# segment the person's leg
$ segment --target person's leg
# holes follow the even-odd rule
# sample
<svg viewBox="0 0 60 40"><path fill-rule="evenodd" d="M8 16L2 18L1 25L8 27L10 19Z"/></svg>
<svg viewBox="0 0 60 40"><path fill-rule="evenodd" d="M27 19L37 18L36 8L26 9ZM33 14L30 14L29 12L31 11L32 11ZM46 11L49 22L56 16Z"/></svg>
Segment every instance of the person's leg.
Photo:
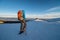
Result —
<svg viewBox="0 0 60 40"><path fill-rule="evenodd" d="M24 19L23 21L23 28L22 28L24 32L26 29L26 23Z"/></svg>
<svg viewBox="0 0 60 40"><path fill-rule="evenodd" d="M25 32L26 28L26 24L25 20L21 20L21 25L20 30L20 34L24 32Z"/></svg>
<svg viewBox="0 0 60 40"><path fill-rule="evenodd" d="M22 24L23 24L22 21L23 20L20 20L21 24L20 30L21 32L22 30L23 25Z"/></svg>

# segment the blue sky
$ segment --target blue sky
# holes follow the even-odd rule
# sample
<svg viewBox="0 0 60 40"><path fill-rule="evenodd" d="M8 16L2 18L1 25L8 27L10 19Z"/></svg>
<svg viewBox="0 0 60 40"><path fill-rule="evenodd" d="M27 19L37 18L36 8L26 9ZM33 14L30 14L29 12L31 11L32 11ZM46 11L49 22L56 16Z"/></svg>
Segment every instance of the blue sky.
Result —
<svg viewBox="0 0 60 40"><path fill-rule="evenodd" d="M47 16L47 15L50 17L51 15L53 16L55 16L55 14L57 14L56 18L57 16L60 17L60 0L0 0L0 15L3 14L7 15L8 13L10 15L12 14L13 15L13 14L17 14L18 10L25 10L25 14L28 15L30 17L31 16L33 17L34 16L34 17L37 17L37 14L40 17L41 16L41 17L46 15ZM53 14L53 15L52 15ZM49 15L50 15L50 16ZM59 15L59 16L58 15Z"/></svg>

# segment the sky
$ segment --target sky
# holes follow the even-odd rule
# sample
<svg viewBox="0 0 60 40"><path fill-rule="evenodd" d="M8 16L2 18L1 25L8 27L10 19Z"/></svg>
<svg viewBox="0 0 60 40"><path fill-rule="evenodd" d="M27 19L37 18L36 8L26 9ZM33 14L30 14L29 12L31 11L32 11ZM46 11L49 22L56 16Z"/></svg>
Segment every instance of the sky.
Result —
<svg viewBox="0 0 60 40"><path fill-rule="evenodd" d="M60 0L0 0L0 17L3 16L5 17L6 16L8 17L11 16L11 17L17 17L17 12L18 12L18 10L24 10L25 12L26 17L30 18L29 17L33 17L34 18L35 17L36 18L36 17L39 17L39 18L56 18L56 17L59 17L60 18ZM6 15L4 16L4 15Z"/></svg>

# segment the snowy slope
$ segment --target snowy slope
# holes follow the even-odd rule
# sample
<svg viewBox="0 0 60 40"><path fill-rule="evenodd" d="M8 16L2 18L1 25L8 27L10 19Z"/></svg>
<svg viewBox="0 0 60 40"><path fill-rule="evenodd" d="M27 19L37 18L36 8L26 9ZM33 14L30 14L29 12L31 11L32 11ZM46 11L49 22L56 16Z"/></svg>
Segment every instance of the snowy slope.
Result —
<svg viewBox="0 0 60 40"><path fill-rule="evenodd" d="M27 25L26 32L20 35L18 34L20 29L20 23L14 24L0 24L0 40L60 40L59 36L60 38L60 30L59 32L60 28L60 23L55 23L57 22L51 23L53 22L49 23L51 22L46 22L42 21L44 22L40 21L39 22L37 21L31 21L27 22Z"/></svg>

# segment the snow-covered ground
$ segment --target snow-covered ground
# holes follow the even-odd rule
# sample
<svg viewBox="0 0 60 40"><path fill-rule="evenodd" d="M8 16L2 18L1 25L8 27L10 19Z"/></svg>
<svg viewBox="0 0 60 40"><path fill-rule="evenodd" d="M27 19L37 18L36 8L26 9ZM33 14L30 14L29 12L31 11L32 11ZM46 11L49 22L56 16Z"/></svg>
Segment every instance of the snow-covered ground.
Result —
<svg viewBox="0 0 60 40"><path fill-rule="evenodd" d="M54 23L50 22L38 21L28 21L27 24L26 32L20 35L18 34L20 29L20 23L14 24L0 24L0 40L60 40L60 23L56 22L52 22Z"/></svg>

